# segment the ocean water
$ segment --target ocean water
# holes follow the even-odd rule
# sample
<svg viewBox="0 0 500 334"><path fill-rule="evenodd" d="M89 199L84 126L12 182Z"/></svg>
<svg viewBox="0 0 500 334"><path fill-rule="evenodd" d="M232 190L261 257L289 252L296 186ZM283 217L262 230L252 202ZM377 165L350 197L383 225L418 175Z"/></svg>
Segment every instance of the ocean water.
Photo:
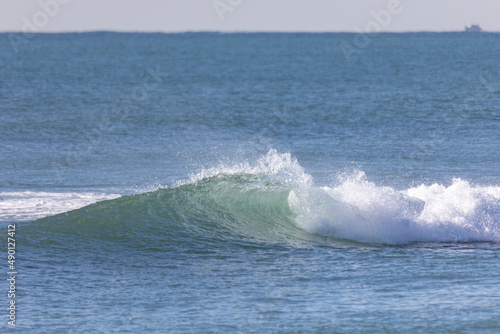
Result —
<svg viewBox="0 0 500 334"><path fill-rule="evenodd" d="M500 324L500 34L430 33L365 35L363 44L357 34L222 34L214 33L144 34L100 33L29 35L13 49L14 34L0 34L0 238L4 252L0 331L14 330L8 323L8 225L16 225L16 331L23 333L69 332L73 333L136 332L179 333L499 333Z"/></svg>

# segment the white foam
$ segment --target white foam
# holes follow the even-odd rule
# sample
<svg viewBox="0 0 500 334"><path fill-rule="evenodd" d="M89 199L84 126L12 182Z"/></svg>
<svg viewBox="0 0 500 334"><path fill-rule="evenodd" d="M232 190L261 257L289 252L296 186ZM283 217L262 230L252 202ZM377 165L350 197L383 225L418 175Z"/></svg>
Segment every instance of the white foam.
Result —
<svg viewBox="0 0 500 334"><path fill-rule="evenodd" d="M440 242L475 241L500 241L500 187L473 187L467 181L455 179L449 187L438 184L420 186L401 191L388 187L380 187L368 181L364 173L360 172L350 177L342 179L337 187L308 188L295 190L289 199L290 206L298 214L297 221L298 225L309 232L364 242L396 244L418 241Z"/></svg>
<svg viewBox="0 0 500 334"><path fill-rule="evenodd" d="M10 222L29 221L64 212L77 209L99 201L121 197L116 194L94 193L60 193L24 191L26 192L0 192L0 222Z"/></svg>

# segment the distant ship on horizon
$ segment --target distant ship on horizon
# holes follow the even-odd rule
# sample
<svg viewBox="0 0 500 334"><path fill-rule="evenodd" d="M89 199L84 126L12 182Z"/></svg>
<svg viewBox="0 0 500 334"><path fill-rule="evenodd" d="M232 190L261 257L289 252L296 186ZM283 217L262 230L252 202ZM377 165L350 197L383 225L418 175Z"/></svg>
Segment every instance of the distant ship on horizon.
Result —
<svg viewBox="0 0 500 334"><path fill-rule="evenodd" d="M478 25L480 24L470 24L466 26L465 29L466 32L481 32L482 30L480 26Z"/></svg>

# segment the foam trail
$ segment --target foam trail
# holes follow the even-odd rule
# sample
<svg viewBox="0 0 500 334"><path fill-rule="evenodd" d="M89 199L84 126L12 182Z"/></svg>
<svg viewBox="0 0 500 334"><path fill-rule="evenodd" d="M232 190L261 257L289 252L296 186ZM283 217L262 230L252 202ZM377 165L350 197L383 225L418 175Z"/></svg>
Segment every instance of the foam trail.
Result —
<svg viewBox="0 0 500 334"><path fill-rule="evenodd" d="M96 202L120 197L120 195L114 194L92 193L61 193L24 191L26 192L0 192L0 222L8 222L27 221L37 219L64 212L77 209Z"/></svg>

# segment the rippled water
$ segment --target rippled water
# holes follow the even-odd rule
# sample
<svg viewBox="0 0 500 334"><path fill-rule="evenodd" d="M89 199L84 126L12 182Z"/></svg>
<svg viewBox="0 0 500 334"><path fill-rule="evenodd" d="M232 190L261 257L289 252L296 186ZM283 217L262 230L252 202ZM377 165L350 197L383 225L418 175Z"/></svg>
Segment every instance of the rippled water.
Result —
<svg viewBox="0 0 500 334"><path fill-rule="evenodd" d="M140 34L88 33L37 35L14 54L7 34L0 35L0 228L2 244L7 244L7 224L16 224L17 328L20 332L277 332L423 332L498 332L500 325L500 183L499 34L382 34L370 37L370 44L347 59L339 45L353 42L355 34ZM5 318L0 327L9 328Z"/></svg>

